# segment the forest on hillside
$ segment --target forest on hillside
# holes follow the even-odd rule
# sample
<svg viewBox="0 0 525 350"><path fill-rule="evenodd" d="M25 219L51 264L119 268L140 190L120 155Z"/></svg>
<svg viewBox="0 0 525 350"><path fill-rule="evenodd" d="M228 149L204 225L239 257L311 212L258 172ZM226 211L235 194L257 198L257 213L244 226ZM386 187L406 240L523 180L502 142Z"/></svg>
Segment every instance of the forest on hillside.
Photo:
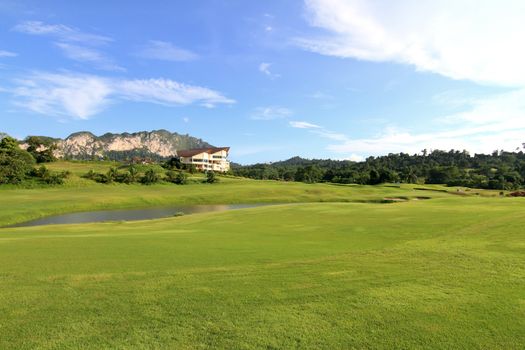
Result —
<svg viewBox="0 0 525 350"><path fill-rule="evenodd" d="M472 156L466 151L452 150L448 151L434 150L430 152L424 150L419 154L399 153L376 157L370 157L361 163L345 160L317 159L307 159L296 157L280 162L249 165L244 166L232 163L231 173L235 175L255 179L305 182L309 183L324 182L347 184L363 184L372 185L384 183L444 184L451 186L460 186L486 189L511 190L522 189L525 185L525 153L521 151L512 152L495 151L491 154L476 154ZM68 174L53 174L41 166L37 169L36 164L54 161L53 145L44 144L41 138L34 137L26 139L28 146L27 150L21 149L15 139L5 136L0 142L0 183L18 184L29 178L37 178L49 184L60 184ZM165 169L181 171L180 167L174 167L173 164L179 164L180 160L173 158L166 161L157 160Z"/></svg>
<svg viewBox="0 0 525 350"><path fill-rule="evenodd" d="M306 159L295 157L281 162L258 164L244 166L235 164L233 170L235 175L256 179L266 179L288 181L315 182L327 182L347 184L368 184L372 185L387 182L394 183L445 184L451 186L460 186L489 189L512 190L522 188L525 183L525 153L521 151L513 152L495 151L491 154L476 154L472 156L466 151L452 150L448 151L434 150L430 152L424 150L419 154L399 153L376 157L370 157L362 162L356 162L344 160L316 159Z"/></svg>

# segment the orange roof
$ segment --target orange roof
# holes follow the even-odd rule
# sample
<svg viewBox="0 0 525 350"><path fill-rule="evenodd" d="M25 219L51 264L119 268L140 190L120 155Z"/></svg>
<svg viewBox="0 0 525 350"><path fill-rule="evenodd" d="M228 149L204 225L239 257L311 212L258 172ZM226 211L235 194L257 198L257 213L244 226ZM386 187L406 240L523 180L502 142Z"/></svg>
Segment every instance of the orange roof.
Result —
<svg viewBox="0 0 525 350"><path fill-rule="evenodd" d="M229 151L230 147L212 147L208 148L203 148L187 150L181 150L177 151L177 155L181 157L191 157L198 154L203 153L213 154L214 153L225 150L227 152Z"/></svg>

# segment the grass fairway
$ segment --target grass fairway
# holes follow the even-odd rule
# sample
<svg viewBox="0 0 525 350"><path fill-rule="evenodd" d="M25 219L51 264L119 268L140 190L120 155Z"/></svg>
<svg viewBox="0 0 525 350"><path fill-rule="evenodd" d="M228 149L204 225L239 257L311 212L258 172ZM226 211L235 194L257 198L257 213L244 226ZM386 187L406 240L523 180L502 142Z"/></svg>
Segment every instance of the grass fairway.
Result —
<svg viewBox="0 0 525 350"><path fill-rule="evenodd" d="M525 346L525 203L522 199L465 197L437 193L433 199L390 204L352 203L325 203L291 204L149 221L0 229L0 349L102 349L150 348L183 349L306 349L362 348L521 349ZM281 200L291 193L290 201L314 197L324 199L380 197L409 189L339 187L326 185L304 188L302 184L280 184L243 182L216 186L214 191L223 191L225 201L233 200L226 189L236 189L243 200L259 192L263 199ZM24 190L9 195L15 209L4 208L19 215ZM210 198L189 186L197 201ZM146 189L160 194L162 186ZM51 195L49 204L59 208ZM42 206L40 197L34 207Z"/></svg>
<svg viewBox="0 0 525 350"><path fill-rule="evenodd" d="M160 206L184 204L288 203L319 202L379 202L387 198L396 198L415 199L419 197L444 198L451 197L447 191L457 195L457 189L433 185L369 186L325 184L308 184L292 182L261 181L222 177L219 183L211 185L201 183L204 178L202 174L192 175L192 184L182 186L166 183L162 183L148 186L136 184L129 185L121 184L100 184L80 177L91 169L100 172L105 172L112 166L117 167L118 163L108 162L67 162L63 161L46 164L53 171L69 170L72 174L64 185L54 187L24 188L9 186L0 186L0 227L46 216L72 212L96 210ZM481 196L499 196L499 191L475 190L468 192L470 196L477 194ZM416 190L423 187L430 190Z"/></svg>

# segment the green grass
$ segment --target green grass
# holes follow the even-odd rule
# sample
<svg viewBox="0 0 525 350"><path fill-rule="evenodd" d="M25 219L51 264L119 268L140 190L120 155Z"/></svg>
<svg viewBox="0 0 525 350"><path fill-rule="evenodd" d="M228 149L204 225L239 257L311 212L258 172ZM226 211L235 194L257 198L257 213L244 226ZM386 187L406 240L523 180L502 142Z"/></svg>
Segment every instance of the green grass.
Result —
<svg viewBox="0 0 525 350"><path fill-rule="evenodd" d="M204 180L203 174L194 174L195 182L183 186L166 183L150 185L101 184L79 177L91 169L104 172L117 163L105 162L58 162L48 164L53 171L69 170L73 174L64 185L28 189L9 186L0 186L0 226L12 224L51 215L78 211L145 207L184 204L224 204L247 203L332 202L377 202L390 198L406 198L413 199L419 197L439 198L451 196L446 191L457 195L457 189L433 185L395 185L373 186L321 184L288 183L272 181L261 181L224 177L220 177L220 182L215 184L203 184L197 181L199 177ZM475 190L466 193L470 196L476 195L487 196L499 196L499 191ZM431 190L415 190L423 188Z"/></svg>
<svg viewBox="0 0 525 350"><path fill-rule="evenodd" d="M498 193L482 191L479 195L459 196L443 192L414 190L412 186L389 187L314 185L225 179L217 185L176 185L137 186L92 184L75 187L0 190L0 222L5 223L39 215L92 208L157 205L175 203L293 202L297 203L147 221L0 229L0 349L126 349L130 348L201 349L363 349L522 349L525 345L525 199L492 197ZM428 196L432 199L389 204L365 203L386 198ZM457 190L434 186L433 190Z"/></svg>

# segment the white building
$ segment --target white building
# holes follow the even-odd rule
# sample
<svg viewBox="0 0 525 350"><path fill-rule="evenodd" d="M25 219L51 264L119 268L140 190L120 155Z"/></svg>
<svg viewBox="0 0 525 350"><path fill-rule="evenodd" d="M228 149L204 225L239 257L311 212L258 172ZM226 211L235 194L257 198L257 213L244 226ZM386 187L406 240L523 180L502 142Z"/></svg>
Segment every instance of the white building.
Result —
<svg viewBox="0 0 525 350"><path fill-rule="evenodd" d="M230 168L230 163L227 158L230 147L222 147L216 148L210 147L212 148L206 148L186 150L177 151L177 154L183 164L193 164L199 170L205 171L210 170L221 172L227 172Z"/></svg>

